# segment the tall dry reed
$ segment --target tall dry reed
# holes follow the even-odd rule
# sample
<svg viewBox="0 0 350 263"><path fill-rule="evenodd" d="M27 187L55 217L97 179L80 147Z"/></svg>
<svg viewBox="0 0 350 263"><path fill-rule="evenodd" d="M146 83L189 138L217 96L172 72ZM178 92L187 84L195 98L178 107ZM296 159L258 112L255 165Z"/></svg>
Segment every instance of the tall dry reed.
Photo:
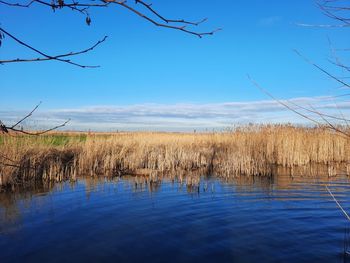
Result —
<svg viewBox="0 0 350 263"><path fill-rule="evenodd" d="M350 140L325 129L321 128L304 128L289 126L270 125L266 126L250 126L236 129L230 132L212 133L156 133L148 132L103 134L99 133L87 134L51 134L44 137L23 137L3 136L0 145L0 185L24 183L33 180L53 180L60 181L70 179L75 180L77 176L114 176L146 174L150 175L159 174L178 174L182 177L194 172L215 175L228 178L240 175L256 175L267 176L275 173L275 167L286 167L292 171L296 167L319 164L329 166L329 175L335 175L340 172L350 173ZM340 166L346 167L341 171L336 167ZM57 136L64 138L57 143Z"/></svg>

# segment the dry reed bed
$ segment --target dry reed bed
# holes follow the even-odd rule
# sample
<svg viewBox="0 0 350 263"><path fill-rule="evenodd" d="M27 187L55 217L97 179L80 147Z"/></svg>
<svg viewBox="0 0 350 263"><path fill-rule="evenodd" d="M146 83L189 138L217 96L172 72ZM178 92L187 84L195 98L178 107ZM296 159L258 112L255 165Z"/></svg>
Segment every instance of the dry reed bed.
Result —
<svg viewBox="0 0 350 263"><path fill-rule="evenodd" d="M345 173L350 173L350 140L321 128L301 128L289 126L252 126L238 129L232 132L212 133L144 133L84 134L84 140L75 140L75 134L67 135L70 139L54 145L41 137L23 137L3 136L0 145L0 185L19 184L34 180L61 181L69 179L75 180L77 176L85 175L94 176L121 176L127 174L147 174L151 176L158 174L176 174L183 177L191 173L211 174L227 178L242 175L257 175L266 176L274 174L276 165L289 168L318 164L328 165L328 175L334 175L339 172L335 167L341 165L345 168ZM51 134L53 139L57 136L64 136L64 134Z"/></svg>

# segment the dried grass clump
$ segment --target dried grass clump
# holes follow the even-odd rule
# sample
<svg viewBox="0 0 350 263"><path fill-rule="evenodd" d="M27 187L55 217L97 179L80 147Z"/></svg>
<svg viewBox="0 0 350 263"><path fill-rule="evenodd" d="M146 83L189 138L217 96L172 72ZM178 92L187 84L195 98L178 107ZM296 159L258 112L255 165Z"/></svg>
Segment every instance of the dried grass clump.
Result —
<svg viewBox="0 0 350 263"><path fill-rule="evenodd" d="M53 134L43 137L3 137L0 144L0 185L16 184L34 180L60 181L70 179L75 180L78 175L101 176L143 175L160 174L178 174L182 176L188 176L192 173L208 174L228 178L243 175L249 176L253 175L268 176L274 174L277 167L285 167L292 171L297 167L321 164L329 167L328 172L335 176L340 171L338 167L344 167L343 172L349 174L350 170L350 143L349 139L322 128L304 128L291 126L273 125L265 126L250 126L236 129L230 132L212 133L150 133L142 132L133 133Z"/></svg>

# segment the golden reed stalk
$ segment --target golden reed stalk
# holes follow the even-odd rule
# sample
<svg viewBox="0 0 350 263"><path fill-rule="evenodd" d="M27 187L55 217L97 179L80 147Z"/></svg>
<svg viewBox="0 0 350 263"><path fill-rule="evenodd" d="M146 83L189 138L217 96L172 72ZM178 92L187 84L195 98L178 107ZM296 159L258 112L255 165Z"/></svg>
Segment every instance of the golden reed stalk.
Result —
<svg viewBox="0 0 350 263"><path fill-rule="evenodd" d="M206 133L167 133L145 132L115 133L52 133L48 135L36 137L30 136L0 136L0 185L13 185L38 180L60 181L67 180L74 180L79 176L100 176L149 175L154 173L187 175L194 172L219 176L228 178L243 175L247 176L256 175L264 176L275 175L276 167L284 167L290 169L292 175L295 168L318 164L328 166L328 175L333 176L340 172L337 167L342 166L342 172L349 174L350 170L350 139L323 128L304 128L287 125L278 125L256 126L252 125L228 132Z"/></svg>

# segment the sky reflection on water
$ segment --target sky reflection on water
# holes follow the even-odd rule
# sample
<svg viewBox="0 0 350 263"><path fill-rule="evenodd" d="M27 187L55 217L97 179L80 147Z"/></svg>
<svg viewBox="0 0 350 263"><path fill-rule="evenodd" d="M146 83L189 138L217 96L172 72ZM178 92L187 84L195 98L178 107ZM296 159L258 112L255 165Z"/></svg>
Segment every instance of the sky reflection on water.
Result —
<svg viewBox="0 0 350 263"><path fill-rule="evenodd" d="M347 178L339 178L296 177L281 176L273 178L239 178L228 181L212 178L198 178L199 184L189 186L174 179L165 179L150 183L146 178L82 179L74 183L67 183L39 186L30 190L0 194L0 262L52 262L71 261L100 262L199 262L343 262L348 259L344 255L344 247L349 240L347 232L350 227L345 218L325 189L324 185L329 184L332 191L347 211L350 211L349 185Z"/></svg>

